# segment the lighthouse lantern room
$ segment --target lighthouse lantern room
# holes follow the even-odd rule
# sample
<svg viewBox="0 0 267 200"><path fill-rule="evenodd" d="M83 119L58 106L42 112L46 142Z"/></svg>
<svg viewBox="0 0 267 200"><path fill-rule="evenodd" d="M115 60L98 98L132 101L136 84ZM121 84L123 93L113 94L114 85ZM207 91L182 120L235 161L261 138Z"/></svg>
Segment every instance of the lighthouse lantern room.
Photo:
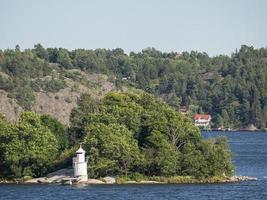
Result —
<svg viewBox="0 0 267 200"><path fill-rule="evenodd" d="M74 177L79 179L79 181L86 181L88 180L87 169L87 159L85 157L85 151L83 150L81 146L80 147L76 152L76 157L73 158Z"/></svg>

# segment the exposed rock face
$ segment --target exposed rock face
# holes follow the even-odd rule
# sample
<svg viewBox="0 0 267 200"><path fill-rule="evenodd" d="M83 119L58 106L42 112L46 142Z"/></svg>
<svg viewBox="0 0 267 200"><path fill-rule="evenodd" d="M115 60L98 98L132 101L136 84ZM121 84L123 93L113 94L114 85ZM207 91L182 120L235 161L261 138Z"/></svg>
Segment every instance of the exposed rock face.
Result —
<svg viewBox="0 0 267 200"><path fill-rule="evenodd" d="M14 99L8 98L8 93L6 91L2 90L0 90L0 113L1 113L5 116L7 120L12 121L16 121L18 118L20 114L23 110L16 102Z"/></svg>
<svg viewBox="0 0 267 200"><path fill-rule="evenodd" d="M41 115L48 114L54 117L64 124L69 126L69 117L72 109L77 106L77 101L81 94L82 93L76 92L72 92L70 88L66 88L56 93L47 92L41 92L35 93L36 100L31 110ZM0 112L5 116L8 121L14 121L18 120L20 113L24 110L17 104L15 99L8 98L8 94L5 90L0 90Z"/></svg>
<svg viewBox="0 0 267 200"><path fill-rule="evenodd" d="M35 102L31 110L41 115L45 114L49 114L57 119L62 123L68 126L69 124L69 119L72 109L77 106L77 102L80 97L82 93L88 93L95 97L100 97L104 95L110 91L115 89L115 86L112 82L108 81L108 76L101 74L86 74L78 70L75 70L80 72L84 78L84 81L88 81L88 85L84 85L71 79L67 78L64 79L67 84L66 88L54 93L52 92L43 92L45 91L35 93ZM8 98L8 92L0 89L0 112L10 121L16 121L23 110L17 103L15 99ZM76 84L76 88L74 87Z"/></svg>
<svg viewBox="0 0 267 200"><path fill-rule="evenodd" d="M247 129L247 130L251 131L255 131L258 130L256 126L254 124L250 124Z"/></svg>
<svg viewBox="0 0 267 200"><path fill-rule="evenodd" d="M45 177L36 178L25 181L25 183L61 183L63 179L70 178L73 176L73 169L60 169L60 170L50 173Z"/></svg>
<svg viewBox="0 0 267 200"><path fill-rule="evenodd" d="M77 106L77 101L81 94L77 92L72 92L70 88L66 88L56 93L50 93L52 92L46 93L42 92L38 93L36 93L36 99L35 103L32 108L32 111L42 115L44 114L48 114L56 118L64 124L68 125L69 123L69 117L73 108Z"/></svg>

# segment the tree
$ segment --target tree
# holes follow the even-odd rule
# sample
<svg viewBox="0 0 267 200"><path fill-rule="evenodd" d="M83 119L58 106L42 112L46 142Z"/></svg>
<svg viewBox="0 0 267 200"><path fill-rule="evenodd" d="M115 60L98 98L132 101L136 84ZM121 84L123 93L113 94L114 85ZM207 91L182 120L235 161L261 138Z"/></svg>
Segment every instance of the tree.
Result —
<svg viewBox="0 0 267 200"><path fill-rule="evenodd" d="M39 43L37 44L35 44L34 47L34 53L40 58L48 61L48 53L46 49Z"/></svg>
<svg viewBox="0 0 267 200"><path fill-rule="evenodd" d="M168 128L168 132L167 134L169 143L170 143L177 147L178 151L182 149L184 145L190 142L196 144L200 142L201 140L201 136L199 130L194 126L192 126L192 120L188 118L179 113L169 110L167 114Z"/></svg>
<svg viewBox="0 0 267 200"><path fill-rule="evenodd" d="M211 162L212 170L211 175L228 176L230 176L234 174L234 168L231 162L231 160L232 156L228 146L227 139L226 137L220 137L216 138L212 145L212 157L210 158Z"/></svg>
<svg viewBox="0 0 267 200"><path fill-rule="evenodd" d="M177 151L176 147L168 143L167 139L158 131L152 131L151 135L147 137L147 143L144 150L146 162L147 164L145 173L150 176L154 175L163 176L172 176L178 174L179 174L180 169L180 165L179 161L180 157L180 153Z"/></svg>
<svg viewBox="0 0 267 200"><path fill-rule="evenodd" d="M61 151L65 150L68 146L68 138L66 133L66 129L63 124L62 124L56 119L47 114L43 115L40 117L41 121L42 125L48 127L49 129L53 134L56 138L59 145L59 150Z"/></svg>
<svg viewBox="0 0 267 200"><path fill-rule="evenodd" d="M139 164L141 159L140 152L138 148L137 141L133 138L133 134L124 126L116 124L105 125L101 123L93 124L87 127L87 136L85 137L83 145L89 156L89 162L88 167L90 175L96 177L110 175L116 175L120 174L127 175L130 170L134 170L134 167Z"/></svg>
<svg viewBox="0 0 267 200"><path fill-rule="evenodd" d="M67 49L62 49L61 47L58 51L57 58L57 62L63 67L69 69L73 67L71 58L69 57L69 53Z"/></svg>
<svg viewBox="0 0 267 200"><path fill-rule="evenodd" d="M37 114L29 112L23 112L20 117L19 122L8 127L7 131L4 133L0 132L1 143L0 144L0 152L4 152L3 154L3 158L5 166L9 169L11 174L15 177L22 177L26 175L36 176L40 176L45 174L58 154L58 144L55 137L48 128L42 125L40 118Z"/></svg>
<svg viewBox="0 0 267 200"><path fill-rule="evenodd" d="M197 149L195 145L191 143L187 143L184 148L183 151L182 171L182 174L185 175L189 175L194 176L198 178L203 177L207 177L209 174L208 168L208 164L202 152L198 149Z"/></svg>
<svg viewBox="0 0 267 200"><path fill-rule="evenodd" d="M85 50L81 49L78 49L73 52L74 56L74 61L79 68L84 71L97 71L99 66L98 65L99 60L94 51Z"/></svg>
<svg viewBox="0 0 267 200"><path fill-rule="evenodd" d="M225 129L227 126L227 128L231 128L231 125L229 116L226 110L223 110L222 112L222 116L224 124Z"/></svg>
<svg viewBox="0 0 267 200"><path fill-rule="evenodd" d="M224 120L219 113L217 116L216 123L219 128L224 128Z"/></svg>
<svg viewBox="0 0 267 200"><path fill-rule="evenodd" d="M181 99L180 98L176 96L172 96L169 101L169 104L174 107L175 107L177 111L179 111L181 102Z"/></svg>
<svg viewBox="0 0 267 200"><path fill-rule="evenodd" d="M19 86L14 92L13 90L13 94L17 101L19 105L23 106L21 107L28 111L32 109L31 108L35 101L35 96L32 89L29 85ZM11 94L12 96L12 93Z"/></svg>
<svg viewBox="0 0 267 200"><path fill-rule="evenodd" d="M60 51L56 48L47 48L49 62L52 63L57 63L58 51Z"/></svg>
<svg viewBox="0 0 267 200"><path fill-rule="evenodd" d="M97 112L99 109L99 100L96 99L92 97L88 94L82 94L80 98L78 102L77 101L78 106L72 110L70 117L70 122L71 126L68 132L68 136L70 144L70 146L84 138L85 132L84 128L87 126L88 122L88 115L91 113Z"/></svg>
<svg viewBox="0 0 267 200"><path fill-rule="evenodd" d="M84 101L80 101L76 111L75 124L78 124L83 131L83 135L79 136L76 140L83 140L89 155L89 170L91 175L95 177L109 175L128 175L136 172L151 176L164 176L185 175L196 176L197 178L210 176L215 174L218 175L229 173L231 163L226 153L220 162L226 163L226 169L222 172L221 167L212 167L218 164L216 156L220 157L218 153L213 154L213 147L218 147L217 143L209 143L202 139L199 129L194 126L191 119L179 113L162 101L149 94L140 92L117 93L111 92L94 104L90 96L87 100L84 96ZM223 153L227 152L228 147L224 145L220 147Z"/></svg>
<svg viewBox="0 0 267 200"><path fill-rule="evenodd" d="M4 116L0 113L0 177L2 177L7 176L8 172L8 171L5 165L5 158L4 153L5 155L5 149L3 148L3 144L7 142L8 141L4 140L4 135L8 133L9 131L9 124L6 120Z"/></svg>
<svg viewBox="0 0 267 200"><path fill-rule="evenodd" d="M124 125L131 131L138 134L139 130L141 121L140 116L143 111L143 110L142 106L138 105L139 104L134 101L139 98L138 97L137 95L131 94L123 94L113 93L111 92L105 96L102 102L103 102L99 108L101 113L102 112L112 115L116 119L116 123Z"/></svg>
<svg viewBox="0 0 267 200"><path fill-rule="evenodd" d="M18 44L15 46L15 50L19 52L20 50L20 46Z"/></svg>

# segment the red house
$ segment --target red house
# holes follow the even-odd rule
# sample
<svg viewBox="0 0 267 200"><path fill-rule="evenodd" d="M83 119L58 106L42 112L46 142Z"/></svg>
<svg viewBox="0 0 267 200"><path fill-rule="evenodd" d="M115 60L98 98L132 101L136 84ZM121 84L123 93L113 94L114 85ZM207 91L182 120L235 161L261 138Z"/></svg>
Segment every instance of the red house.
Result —
<svg viewBox="0 0 267 200"><path fill-rule="evenodd" d="M194 116L195 126L197 126L202 129L210 129L211 115L205 114L197 114Z"/></svg>

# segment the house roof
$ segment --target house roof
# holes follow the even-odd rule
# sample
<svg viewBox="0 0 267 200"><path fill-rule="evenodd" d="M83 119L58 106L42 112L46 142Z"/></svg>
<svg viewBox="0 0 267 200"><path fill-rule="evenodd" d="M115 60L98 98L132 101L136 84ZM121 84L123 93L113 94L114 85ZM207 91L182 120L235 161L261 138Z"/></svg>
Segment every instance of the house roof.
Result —
<svg viewBox="0 0 267 200"><path fill-rule="evenodd" d="M205 114L196 114L194 117L195 120L203 119L206 120L210 120L211 119L211 115Z"/></svg>

